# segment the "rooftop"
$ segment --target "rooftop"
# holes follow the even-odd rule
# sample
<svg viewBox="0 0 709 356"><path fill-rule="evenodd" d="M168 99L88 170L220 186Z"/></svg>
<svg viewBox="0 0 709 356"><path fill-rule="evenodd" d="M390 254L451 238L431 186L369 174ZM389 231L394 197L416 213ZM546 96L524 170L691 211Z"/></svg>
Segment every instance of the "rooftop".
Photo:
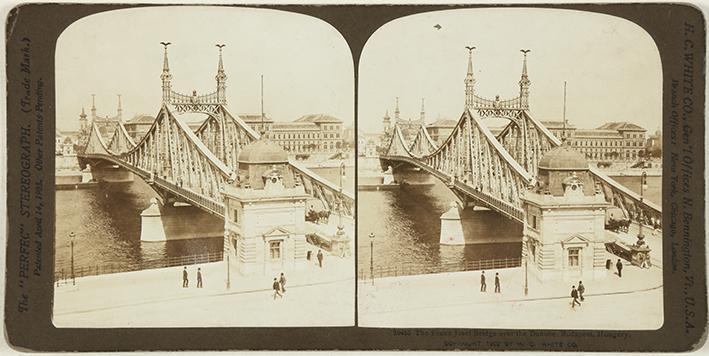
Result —
<svg viewBox="0 0 709 356"><path fill-rule="evenodd" d="M280 145L266 138L261 139L248 145L244 146L239 154L238 160L240 163L259 164L264 164L283 163L288 162L288 154Z"/></svg>
<svg viewBox="0 0 709 356"><path fill-rule="evenodd" d="M611 130L622 131L641 131L645 132L647 130L635 124L627 122L609 122L597 128L600 129Z"/></svg>
<svg viewBox="0 0 709 356"><path fill-rule="evenodd" d="M249 123L260 123L261 121L261 114L247 113L241 113L237 114L244 122ZM268 116L268 115L264 113L264 119L263 117L265 123L274 123L273 119Z"/></svg>
<svg viewBox="0 0 709 356"><path fill-rule="evenodd" d="M126 122L126 125L133 124L151 124L154 122L155 118L151 116L142 114L138 114Z"/></svg>
<svg viewBox="0 0 709 356"><path fill-rule="evenodd" d="M427 127L437 127L452 128L456 126L457 124L457 120L447 119L438 119L432 123L428 124Z"/></svg>
<svg viewBox="0 0 709 356"><path fill-rule="evenodd" d="M588 170L589 168L588 162L583 154L568 145L565 144L554 148L545 153L539 162L538 167L539 169L550 170L564 170L579 171Z"/></svg>
<svg viewBox="0 0 709 356"><path fill-rule="evenodd" d="M311 115L306 115L302 116L296 120L294 121L297 122L301 122L324 123L342 123L342 121L332 116L324 114L309 114Z"/></svg>

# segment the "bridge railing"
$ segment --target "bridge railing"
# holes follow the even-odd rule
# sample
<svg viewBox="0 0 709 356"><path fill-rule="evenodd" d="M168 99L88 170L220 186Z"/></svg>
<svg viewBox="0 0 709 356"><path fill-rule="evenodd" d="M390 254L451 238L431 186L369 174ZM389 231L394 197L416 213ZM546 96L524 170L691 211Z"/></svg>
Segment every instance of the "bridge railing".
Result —
<svg viewBox="0 0 709 356"><path fill-rule="evenodd" d="M181 256L176 256L164 258L143 260L139 262L131 264L107 263L92 265L87 265L75 266L73 275L70 267L55 270L54 277L54 282L57 287L63 284L72 284L72 279L90 276L95 276L109 274L161 268L202 264L221 261L223 258L223 251L218 252Z"/></svg>
<svg viewBox="0 0 709 356"><path fill-rule="evenodd" d="M215 201L192 191L184 188L176 184L159 177L153 177L152 180L162 188L167 190L174 195L183 199L193 205L204 208L211 213L223 217L224 215L224 207L223 203Z"/></svg>
<svg viewBox="0 0 709 356"><path fill-rule="evenodd" d="M520 256L515 258L491 259L466 261L462 262L449 262L428 266L423 266L417 263L411 263L395 265L377 265L375 259L375 266L373 270L374 278L405 276L453 272L488 270L493 270L520 267L522 260ZM372 275L372 271L368 262L363 263L359 263L358 280L363 281L367 280L371 281Z"/></svg>

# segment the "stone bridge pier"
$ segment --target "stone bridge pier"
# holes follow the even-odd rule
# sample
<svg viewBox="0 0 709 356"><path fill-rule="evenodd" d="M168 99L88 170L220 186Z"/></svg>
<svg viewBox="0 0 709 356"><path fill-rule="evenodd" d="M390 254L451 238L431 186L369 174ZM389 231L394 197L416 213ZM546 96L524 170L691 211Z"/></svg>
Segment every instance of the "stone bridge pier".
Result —
<svg viewBox="0 0 709 356"><path fill-rule="evenodd" d="M150 242L156 242L172 240L217 237L222 237L224 233L224 223L223 219L215 215L210 214L196 207L183 203L178 202L168 205L161 205L156 198L150 199L150 204L141 214L141 241Z"/></svg>
<svg viewBox="0 0 709 356"><path fill-rule="evenodd" d="M118 183L125 182L134 182L134 174L130 171L118 165L103 161L92 161L94 160L88 162L92 176L95 181L102 182Z"/></svg>
<svg viewBox="0 0 709 356"><path fill-rule="evenodd" d="M400 184L419 185L433 185L435 182L435 177L417 167L407 164L383 160L381 162L383 171L388 171L390 166L394 180Z"/></svg>

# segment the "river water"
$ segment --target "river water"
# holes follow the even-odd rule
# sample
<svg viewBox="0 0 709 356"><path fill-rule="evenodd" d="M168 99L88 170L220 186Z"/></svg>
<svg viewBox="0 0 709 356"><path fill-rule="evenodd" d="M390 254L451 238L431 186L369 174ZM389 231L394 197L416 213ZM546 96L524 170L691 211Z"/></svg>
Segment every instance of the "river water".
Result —
<svg viewBox="0 0 709 356"><path fill-rule="evenodd" d="M139 268L148 262L159 261L167 258L220 252L222 248L222 238L206 238L157 242L140 242L141 221L140 213L150 205L149 200L157 196L148 184L137 178L132 183L102 183L97 187L75 190L56 190L55 270L59 275L63 271L68 276L71 266L71 242L70 233L74 231L74 268L107 267L120 271ZM337 184L339 183L339 167L337 168L311 168L317 173ZM354 167L348 167L343 182L344 190L354 191Z"/></svg>
<svg viewBox="0 0 709 356"><path fill-rule="evenodd" d="M373 250L375 266L420 266L419 270L451 263L462 265L466 262L494 259L517 258L521 256L522 225L512 220L503 217L491 211L470 211L466 209L462 217L466 246L451 246L439 244L440 234L440 216L449 209L450 203L456 199L453 193L440 181L433 179L433 185L423 186L408 186L402 189L382 191L358 191L358 252L359 270L368 276L372 246L368 237L371 232L375 234ZM656 203L661 204L661 177L648 177L648 187L644 193L645 198ZM633 191L640 192L640 177L613 177Z"/></svg>

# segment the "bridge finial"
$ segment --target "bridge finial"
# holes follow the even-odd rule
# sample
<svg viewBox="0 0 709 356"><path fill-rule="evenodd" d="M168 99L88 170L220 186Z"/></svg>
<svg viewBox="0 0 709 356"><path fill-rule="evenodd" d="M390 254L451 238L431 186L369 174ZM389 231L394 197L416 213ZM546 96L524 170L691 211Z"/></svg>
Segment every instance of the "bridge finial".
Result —
<svg viewBox="0 0 709 356"><path fill-rule="evenodd" d="M395 122L398 122L400 118L399 102L399 98L398 95L395 99Z"/></svg>
<svg viewBox="0 0 709 356"><path fill-rule="evenodd" d="M223 44L218 44L214 45L219 48L219 54L218 69L217 74L215 78L217 82L217 98L220 104L226 104L226 93L225 95L226 86L225 84L227 77L224 71L222 55L222 49L227 45Z"/></svg>
<svg viewBox="0 0 709 356"><path fill-rule="evenodd" d="M520 93L521 109L529 109L529 104L528 100L529 98L529 89L531 82L528 78L527 67L527 54L532 51L528 49L522 49L519 51L523 53L523 65L521 78L519 83L520 87Z"/></svg>
<svg viewBox="0 0 709 356"><path fill-rule="evenodd" d="M523 54L523 62L522 77L525 78L528 76L527 69L527 53L531 52L531 50L527 49L522 49L520 50Z"/></svg>
<svg viewBox="0 0 709 356"><path fill-rule="evenodd" d="M117 113L118 118L121 119L122 117L122 111L121 98L121 94L117 94L118 98L118 102Z"/></svg>
<svg viewBox="0 0 709 356"><path fill-rule="evenodd" d="M95 94L91 94L92 98L92 105L91 110L92 120L96 118L96 112L97 110L95 104Z"/></svg>
<svg viewBox="0 0 709 356"><path fill-rule="evenodd" d="M167 49L171 42L160 42L161 45L163 45L164 49L163 71L164 72L169 72L169 66L167 53Z"/></svg>
<svg viewBox="0 0 709 356"><path fill-rule="evenodd" d="M467 66L467 71L466 76L464 81L465 85L465 109L472 109L474 104L474 88L475 82L473 70L472 59L472 51L477 48L474 46L466 46L465 48L468 50L469 54Z"/></svg>
<svg viewBox="0 0 709 356"><path fill-rule="evenodd" d="M424 125L425 121L425 108L424 104L425 98L421 98L421 104L420 119L421 125Z"/></svg>
<svg viewBox="0 0 709 356"><path fill-rule="evenodd" d="M169 70L169 66L167 49L171 42L160 42L161 46L162 44L164 48L163 64L163 68L162 73L160 77L162 82L162 98L163 102L168 103L170 102L171 92L171 81L170 83L172 77Z"/></svg>

